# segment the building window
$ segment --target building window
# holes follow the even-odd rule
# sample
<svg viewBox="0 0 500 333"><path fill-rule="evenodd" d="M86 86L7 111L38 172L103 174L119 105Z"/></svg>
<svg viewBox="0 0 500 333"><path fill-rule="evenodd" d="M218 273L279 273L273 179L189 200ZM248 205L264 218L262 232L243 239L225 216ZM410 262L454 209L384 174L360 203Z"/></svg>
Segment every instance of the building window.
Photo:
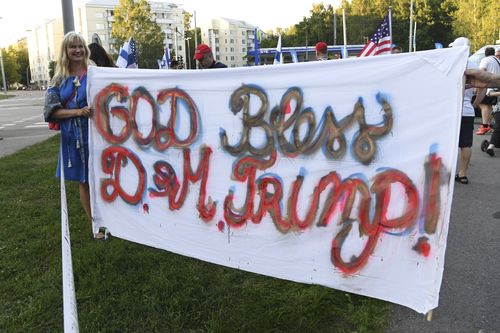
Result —
<svg viewBox="0 0 500 333"><path fill-rule="evenodd" d="M234 42L234 40L232 39L230 39L230 43L233 44Z"/></svg>
<svg viewBox="0 0 500 333"><path fill-rule="evenodd" d="M234 48L232 46L230 49L230 52L234 52Z"/></svg>
<svg viewBox="0 0 500 333"><path fill-rule="evenodd" d="M244 45L245 44L245 40L242 39L242 44Z"/></svg>
<svg viewBox="0 0 500 333"><path fill-rule="evenodd" d="M101 19L104 17L103 13L101 12L97 13L96 13L95 17Z"/></svg>
<svg viewBox="0 0 500 333"><path fill-rule="evenodd" d="M242 50L244 52L246 52L246 48L243 47Z"/></svg>
<svg viewBox="0 0 500 333"><path fill-rule="evenodd" d="M103 30L104 28L104 24L100 23L97 23L96 26L96 30Z"/></svg>

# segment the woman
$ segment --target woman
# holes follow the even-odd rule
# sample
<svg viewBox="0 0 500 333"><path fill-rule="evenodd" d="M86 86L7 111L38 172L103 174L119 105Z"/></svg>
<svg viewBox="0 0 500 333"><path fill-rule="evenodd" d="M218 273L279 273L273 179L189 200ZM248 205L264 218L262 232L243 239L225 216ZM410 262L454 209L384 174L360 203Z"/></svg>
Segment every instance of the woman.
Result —
<svg viewBox="0 0 500 333"><path fill-rule="evenodd" d="M44 110L45 121L54 121L59 123L61 132L61 142L62 160L60 152L57 173L59 178L63 167L65 180L79 181L80 200L87 216L92 220L88 179L88 159L89 155L88 144L88 119L91 115L91 111L87 104L86 88L87 80L86 76L90 53L84 38L76 32L69 32L64 37L58 58L54 76L47 91ZM99 239L104 237L104 233L98 233L93 236Z"/></svg>

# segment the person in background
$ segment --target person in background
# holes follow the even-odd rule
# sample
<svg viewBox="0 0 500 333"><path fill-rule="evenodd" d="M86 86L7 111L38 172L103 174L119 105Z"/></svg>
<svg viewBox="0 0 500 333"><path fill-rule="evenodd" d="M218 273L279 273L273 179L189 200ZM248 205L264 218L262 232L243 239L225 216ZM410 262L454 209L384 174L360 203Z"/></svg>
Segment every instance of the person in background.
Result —
<svg viewBox="0 0 500 333"><path fill-rule="evenodd" d="M182 69L182 65L179 61L174 59L174 60L171 61L170 65L170 69Z"/></svg>
<svg viewBox="0 0 500 333"><path fill-rule="evenodd" d="M393 47L391 51L392 54L398 54L403 52L402 47L396 45L396 46Z"/></svg>
<svg viewBox="0 0 500 333"><path fill-rule="evenodd" d="M482 124L475 133L478 135L484 135L492 130L491 124L491 115L492 107L496 102L496 98L488 94L490 91L489 89L487 94L479 104L481 111L482 120ZM479 69L495 74L500 74L500 47L496 50L492 47L487 47L485 50L485 57L481 61L479 65Z"/></svg>
<svg viewBox="0 0 500 333"><path fill-rule="evenodd" d="M473 143L474 121L475 114L474 107L478 105L480 100L484 97L485 89L479 89L477 92L477 99L475 100L473 105L471 101L474 92L472 88L464 90L461 124L460 126L459 143L460 152L459 163L459 168L458 172L455 176L455 181L462 184L468 184L469 180L467 176L467 172L471 157L472 152L471 148ZM450 44L451 47L471 46L468 38L464 37L460 37ZM469 60L467 62L467 69L473 69L477 68L475 64Z"/></svg>
<svg viewBox="0 0 500 333"><path fill-rule="evenodd" d="M91 110L88 106L86 93L87 79L87 68L89 64L90 51L83 37L75 32L69 32L64 36L58 57L54 76L45 97L44 114L45 121L55 121L59 123L61 135L59 159L56 174L61 178L61 169L64 169L64 179L78 182L81 203L90 221L92 218L91 212L88 173L88 160L89 156L88 139L88 119L91 115ZM96 239L104 239L104 234L100 232L93 235Z"/></svg>
<svg viewBox="0 0 500 333"><path fill-rule="evenodd" d="M317 61L328 60L328 45L324 42L318 42L315 47L316 55L316 59Z"/></svg>
<svg viewBox="0 0 500 333"><path fill-rule="evenodd" d="M484 140L481 145L481 150L485 152L490 156L495 156L494 148L500 148L500 89L493 89L488 91L488 94L490 97L497 98L496 103L492 108L492 112L495 122L495 126L494 124L492 135L491 133L490 141Z"/></svg>
<svg viewBox="0 0 500 333"><path fill-rule="evenodd" d="M212 50L208 45L204 44L200 44L195 48L194 60L197 60L201 69L225 68L227 68L228 67L224 64L220 62L215 60L213 55Z"/></svg>
<svg viewBox="0 0 500 333"><path fill-rule="evenodd" d="M116 67L115 63L114 62L111 57L101 45L97 43L89 43L88 47L90 51L90 59L96 66L101 67Z"/></svg>

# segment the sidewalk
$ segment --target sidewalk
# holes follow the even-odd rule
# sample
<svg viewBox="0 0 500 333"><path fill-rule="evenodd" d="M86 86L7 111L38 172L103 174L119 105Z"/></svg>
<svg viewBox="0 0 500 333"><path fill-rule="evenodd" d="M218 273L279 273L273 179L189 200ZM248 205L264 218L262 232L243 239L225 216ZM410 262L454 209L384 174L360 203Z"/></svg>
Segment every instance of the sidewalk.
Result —
<svg viewBox="0 0 500 333"><path fill-rule="evenodd" d="M428 322L424 316L402 306L395 305L387 333L463 333L487 333L500 332L500 176L500 149L495 149L496 157L491 157L480 150L480 145L483 140L491 138L489 134L481 136L474 135L474 145L468 175L470 183L466 185L455 183L453 203L445 259L444 273L438 308L434 309L432 321ZM476 118L476 129L481 119Z"/></svg>

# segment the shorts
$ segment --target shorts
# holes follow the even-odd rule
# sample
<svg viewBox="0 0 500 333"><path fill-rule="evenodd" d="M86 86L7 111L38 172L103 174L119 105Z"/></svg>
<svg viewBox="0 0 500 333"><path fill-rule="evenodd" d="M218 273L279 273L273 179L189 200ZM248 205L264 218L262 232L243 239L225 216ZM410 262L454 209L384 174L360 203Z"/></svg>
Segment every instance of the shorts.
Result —
<svg viewBox="0 0 500 333"><path fill-rule="evenodd" d="M459 141L459 148L461 148L472 147L473 143L474 121L475 117L462 117L461 120L460 130Z"/></svg>

